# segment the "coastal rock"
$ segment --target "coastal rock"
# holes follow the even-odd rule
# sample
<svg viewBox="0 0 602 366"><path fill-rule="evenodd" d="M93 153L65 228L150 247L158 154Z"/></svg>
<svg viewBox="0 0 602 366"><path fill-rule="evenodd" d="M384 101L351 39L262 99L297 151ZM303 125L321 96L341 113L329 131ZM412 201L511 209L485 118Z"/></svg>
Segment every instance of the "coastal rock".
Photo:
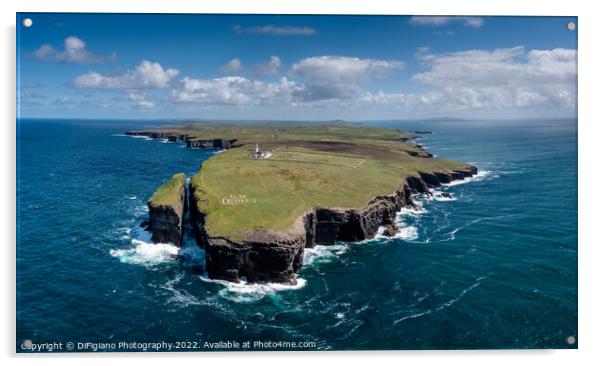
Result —
<svg viewBox="0 0 602 366"><path fill-rule="evenodd" d="M338 241L347 241L351 242L360 241L373 238L377 233L380 226L394 225L394 221L397 213L401 208L406 207L416 208L418 207L412 199L411 194L417 192L410 187L407 182L393 194L389 195L380 195L371 201L363 208L359 210L354 209L346 210L320 208L316 209L316 224L315 243L323 245L331 245ZM418 188L425 186L422 184L414 183Z"/></svg>
<svg viewBox="0 0 602 366"><path fill-rule="evenodd" d="M419 177L411 176L410 176L406 178L406 183L412 193L416 194L419 193L424 193L428 194L429 193L429 189L427 185L424 180Z"/></svg>
<svg viewBox="0 0 602 366"><path fill-rule="evenodd" d="M149 214L149 219L148 228L151 232L153 242L170 243L181 247L183 234L183 220L186 203L186 178L183 172L175 175L155 192L148 202Z"/></svg>
<svg viewBox="0 0 602 366"><path fill-rule="evenodd" d="M303 253L305 242L305 235L292 236L286 239L280 235L271 235L266 233L255 238L236 242L225 238L209 237L206 243L206 268L210 278L238 282L243 278L252 283L274 282L283 283L295 283L295 274L302 267Z"/></svg>
<svg viewBox="0 0 602 366"><path fill-rule="evenodd" d="M169 142L185 142L187 148L196 149L228 149L234 147L237 139L202 139L194 138L186 134L176 133L168 131L126 131L125 135L132 136L143 136L152 139L156 139L165 140Z"/></svg>
<svg viewBox="0 0 602 366"><path fill-rule="evenodd" d="M187 140L188 136L184 134L176 134L169 132L145 131L126 131L126 136L142 136L153 139L158 139L167 140L170 142L182 142Z"/></svg>
<svg viewBox="0 0 602 366"><path fill-rule="evenodd" d="M447 192L441 192L441 196L445 198L452 199L453 197L451 193Z"/></svg>
<svg viewBox="0 0 602 366"><path fill-rule="evenodd" d="M396 226L393 224L388 224L390 225L386 225L382 233L383 236L390 237L394 236L397 232L398 231Z"/></svg>
<svg viewBox="0 0 602 366"><path fill-rule="evenodd" d="M235 139L186 139L186 147L193 149L228 149L232 147L237 140Z"/></svg>
<svg viewBox="0 0 602 366"><path fill-rule="evenodd" d="M427 187L432 188L440 187L442 184L446 184L456 180L462 180L466 178L471 177L477 174L477 168L473 166L470 166L465 169L459 170L455 170L443 172L419 172L420 179L425 183Z"/></svg>

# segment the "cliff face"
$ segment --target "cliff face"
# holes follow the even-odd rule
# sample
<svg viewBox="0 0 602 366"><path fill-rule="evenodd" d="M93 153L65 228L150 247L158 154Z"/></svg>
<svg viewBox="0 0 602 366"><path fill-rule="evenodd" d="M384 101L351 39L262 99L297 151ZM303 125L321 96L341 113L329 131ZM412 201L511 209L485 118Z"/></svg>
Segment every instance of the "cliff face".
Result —
<svg viewBox="0 0 602 366"><path fill-rule="evenodd" d="M186 179L184 174L175 174L173 178L158 189L148 202L149 214L149 225L148 227L151 232L153 242L170 243L181 247L183 234L183 220L186 203Z"/></svg>
<svg viewBox="0 0 602 366"><path fill-rule="evenodd" d="M175 134L168 132L162 132L140 131L126 131L125 135L132 136L143 136L154 139L166 139L171 142L186 141L188 138L188 136L183 134Z"/></svg>
<svg viewBox="0 0 602 366"><path fill-rule="evenodd" d="M186 139L186 146L193 149L200 148L213 149L211 148L222 149L228 149L232 147L237 140L235 139L210 139L206 140L198 139Z"/></svg>
<svg viewBox="0 0 602 366"><path fill-rule="evenodd" d="M235 241L222 237L214 237L208 234L204 227L204 215L200 208L203 198L196 194L194 184L190 185L190 204L192 221L198 243L206 250L207 271L210 278L239 282L243 276L250 282L294 282L294 274L302 267L304 248L319 245L330 245L338 241L359 241L374 238L380 226L387 226L387 235L393 235L395 230L394 222L396 214L403 207L418 208L410 195L418 193L430 194L430 189L452 181L464 179L477 173L477 167L470 167L464 170L457 170L445 172L421 173L417 176L407 177L402 187L392 194L377 196L364 207L360 209L317 208L306 213L297 220L291 229L285 232L274 232L258 231L247 234L244 240Z"/></svg>
<svg viewBox="0 0 602 366"><path fill-rule="evenodd" d="M193 149L228 149L234 147L237 139L197 139L185 134L177 134L169 132L141 131L126 131L125 135L132 136L143 136L152 139L158 139L167 140L170 142L185 142L187 147Z"/></svg>

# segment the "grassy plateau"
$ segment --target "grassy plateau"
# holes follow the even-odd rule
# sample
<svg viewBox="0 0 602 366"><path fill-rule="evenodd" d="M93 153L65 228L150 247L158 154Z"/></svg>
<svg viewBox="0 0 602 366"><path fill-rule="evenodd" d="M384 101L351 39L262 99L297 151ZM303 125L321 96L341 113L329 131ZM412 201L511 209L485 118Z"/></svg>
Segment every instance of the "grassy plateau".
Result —
<svg viewBox="0 0 602 366"><path fill-rule="evenodd" d="M199 172L191 178L199 208L206 214L206 229L210 235L230 237L235 240L244 237L245 232L259 229L280 231L289 228L298 217L308 210L317 207L344 208L361 208L377 195L392 193L404 184L405 177L423 172L441 172L465 168L468 164L437 158L428 157L428 153L408 140L412 135L395 129L369 127L352 123L305 124L299 123L266 123L261 125L191 124L163 129L159 131L187 135L192 138L203 139L236 139L235 147L215 155L204 162ZM257 143L262 151L272 153L270 158L263 160L249 159L255 148ZM170 189L162 187L151 200L168 200Z"/></svg>
<svg viewBox="0 0 602 366"><path fill-rule="evenodd" d="M153 206L176 206L181 195L182 189L184 189L186 182L186 178L184 173L178 173L156 190L148 202Z"/></svg>

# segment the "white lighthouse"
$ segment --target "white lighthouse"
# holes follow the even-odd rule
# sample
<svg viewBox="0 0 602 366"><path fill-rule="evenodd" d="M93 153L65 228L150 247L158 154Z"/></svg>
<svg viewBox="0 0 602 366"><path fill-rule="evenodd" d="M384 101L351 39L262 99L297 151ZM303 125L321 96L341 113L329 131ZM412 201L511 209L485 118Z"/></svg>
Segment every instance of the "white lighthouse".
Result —
<svg viewBox="0 0 602 366"><path fill-rule="evenodd" d="M269 158L272 154L269 152L263 152L259 149L259 145L257 143L254 152L250 154L250 158L254 160L261 160Z"/></svg>

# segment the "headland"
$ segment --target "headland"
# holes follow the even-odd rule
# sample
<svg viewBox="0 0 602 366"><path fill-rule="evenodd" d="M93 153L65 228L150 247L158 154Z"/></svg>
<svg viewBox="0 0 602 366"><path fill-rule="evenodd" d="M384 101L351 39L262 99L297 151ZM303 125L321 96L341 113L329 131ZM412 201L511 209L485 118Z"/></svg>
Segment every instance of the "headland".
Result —
<svg viewBox="0 0 602 366"><path fill-rule="evenodd" d="M209 278L233 281L294 283L296 274L302 266L304 249L318 245L330 245L338 241L360 241L372 238L377 234L395 235L395 214L405 207L418 208L412 198L413 194L430 194L431 189L456 180L462 180L477 174L477 168L468 164L435 157L416 143L418 136L395 129L370 127L355 123L330 123L188 124L143 131L130 131L126 134L186 143L187 148L208 148L223 150L202 163L198 173L190 178L187 197L182 182L186 178L179 174L160 188L149 202L150 229L156 242L168 241L177 245L181 244L183 211L188 205L192 225L197 242L206 252L206 269ZM170 198L161 201L160 209L155 209L157 196Z"/></svg>

